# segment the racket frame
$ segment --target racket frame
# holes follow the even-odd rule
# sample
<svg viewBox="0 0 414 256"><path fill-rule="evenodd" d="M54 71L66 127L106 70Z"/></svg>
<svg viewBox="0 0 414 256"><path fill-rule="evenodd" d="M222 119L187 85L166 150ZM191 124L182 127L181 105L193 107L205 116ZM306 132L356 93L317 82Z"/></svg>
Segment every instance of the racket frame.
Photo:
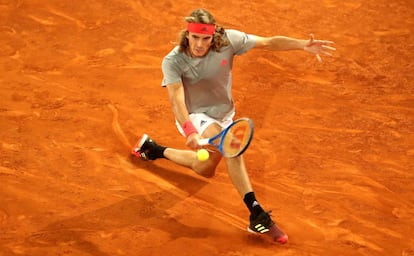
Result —
<svg viewBox="0 0 414 256"><path fill-rule="evenodd" d="M219 133L212 137L199 140L199 144L200 146L211 145L217 148L224 157L230 158L237 157L244 153L250 144L253 137L254 131L254 125L253 121L249 118L244 117L238 119L233 122ZM242 121L247 121L250 127L250 132L249 137L247 142L241 150L236 154L226 155L223 149L224 138L233 126ZM219 140L219 144L215 143L215 142L218 138Z"/></svg>

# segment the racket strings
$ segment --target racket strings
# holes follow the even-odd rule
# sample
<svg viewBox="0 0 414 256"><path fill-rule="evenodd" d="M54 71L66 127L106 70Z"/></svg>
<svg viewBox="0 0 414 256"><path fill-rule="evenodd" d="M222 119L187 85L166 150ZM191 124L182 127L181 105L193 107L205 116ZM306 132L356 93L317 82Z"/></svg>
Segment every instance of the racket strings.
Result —
<svg viewBox="0 0 414 256"><path fill-rule="evenodd" d="M231 127L225 135L223 139L222 148L223 152L224 150L225 155L237 155L247 147L250 141L251 136L253 131L251 125L246 121L241 121Z"/></svg>

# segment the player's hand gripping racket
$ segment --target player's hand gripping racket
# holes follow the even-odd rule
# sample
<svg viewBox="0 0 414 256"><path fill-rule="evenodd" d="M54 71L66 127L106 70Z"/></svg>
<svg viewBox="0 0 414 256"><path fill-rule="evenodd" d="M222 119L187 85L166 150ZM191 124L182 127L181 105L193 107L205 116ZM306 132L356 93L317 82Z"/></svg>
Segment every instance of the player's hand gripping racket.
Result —
<svg viewBox="0 0 414 256"><path fill-rule="evenodd" d="M221 153L225 157L230 158L240 156L248 147L253 137L254 127L253 121L248 118L240 118L235 121L227 127L218 134L210 138L202 139L198 141L201 146L207 145L211 145L217 148Z"/></svg>

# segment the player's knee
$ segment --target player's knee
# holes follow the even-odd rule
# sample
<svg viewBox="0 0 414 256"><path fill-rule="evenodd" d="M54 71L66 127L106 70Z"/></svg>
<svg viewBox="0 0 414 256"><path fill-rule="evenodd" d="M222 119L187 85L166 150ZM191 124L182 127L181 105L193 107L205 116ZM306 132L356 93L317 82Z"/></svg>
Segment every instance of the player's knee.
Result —
<svg viewBox="0 0 414 256"><path fill-rule="evenodd" d="M207 178L212 178L215 174L216 168L220 161L221 157L221 155L217 153L211 153L209 158L208 160L203 162L197 161L193 167L194 170L200 175Z"/></svg>
<svg viewBox="0 0 414 256"><path fill-rule="evenodd" d="M215 173L215 168L207 168L209 169L204 169L199 171L198 174L199 174L204 177L206 178L210 178L214 177Z"/></svg>
<svg viewBox="0 0 414 256"><path fill-rule="evenodd" d="M218 163L215 161L211 161L214 159L209 159L209 161L201 163L197 163L199 164L195 166L194 170L200 175L207 178L212 178L215 174L216 168Z"/></svg>

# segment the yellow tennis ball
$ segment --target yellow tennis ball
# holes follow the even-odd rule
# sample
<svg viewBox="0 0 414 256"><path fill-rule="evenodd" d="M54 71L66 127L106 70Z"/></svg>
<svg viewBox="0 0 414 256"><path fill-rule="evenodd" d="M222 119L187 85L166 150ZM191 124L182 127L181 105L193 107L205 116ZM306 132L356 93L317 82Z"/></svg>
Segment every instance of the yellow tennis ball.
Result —
<svg viewBox="0 0 414 256"><path fill-rule="evenodd" d="M201 149L197 151L197 159L200 161L205 161L209 159L209 152L205 149Z"/></svg>

